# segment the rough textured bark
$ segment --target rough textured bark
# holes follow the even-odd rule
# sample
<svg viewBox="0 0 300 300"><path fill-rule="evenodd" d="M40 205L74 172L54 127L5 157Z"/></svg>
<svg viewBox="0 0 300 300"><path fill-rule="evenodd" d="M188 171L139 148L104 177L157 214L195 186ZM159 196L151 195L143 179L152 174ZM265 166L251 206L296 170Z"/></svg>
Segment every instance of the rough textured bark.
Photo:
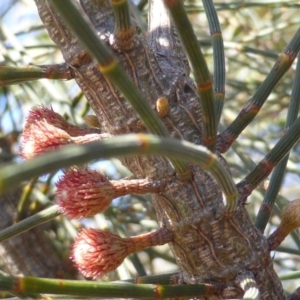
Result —
<svg viewBox="0 0 300 300"><path fill-rule="evenodd" d="M63 261L45 234L46 225L42 226L36 227L24 233L10 239L0 244L0 256L3 263L4 261L3 271L13 275L36 276L52 278L75 278L77 273L68 261ZM19 188L14 191L6 194L0 197L0 230L8 227L14 224L16 217L17 207L21 194L22 190ZM4 138L0 138L0 151L2 155L6 154L9 158L10 150L10 145ZM0 165L4 163L4 161L0 159Z"/></svg>
<svg viewBox="0 0 300 300"><path fill-rule="evenodd" d="M259 287L261 299L285 299L281 283L275 273L265 237L255 229L241 200L232 218L222 216L223 203L220 189L210 175L196 166L190 166L194 178L189 182L182 182L177 179L171 166L166 159L159 157L137 157L123 159L123 163L138 178L170 179L170 183L162 193L152 195L159 225L171 228L175 234L174 241L169 245L182 272L184 283L214 282L225 286L220 295L215 296L226 298L241 298L243 293L236 279L239 274L249 271L253 273ZM158 97L166 97L169 102L169 113L162 118L172 137L187 140L196 144L201 144L201 111L194 84L189 77L189 69L186 58L172 28L162 5L158 0L150 0L150 23L148 41L139 35L135 36L133 48L125 52L120 51L115 45L110 43L114 31L112 10L106 1L80 0L80 6L98 33L100 39L110 47L124 68L154 108ZM65 61L74 72L76 81L81 88L102 125L103 131L114 135L132 132L145 132L146 130L142 123L126 101L101 74L89 55L64 25L47 0L36 0L40 16L51 37L61 50ZM226 163L220 156L220 160Z"/></svg>

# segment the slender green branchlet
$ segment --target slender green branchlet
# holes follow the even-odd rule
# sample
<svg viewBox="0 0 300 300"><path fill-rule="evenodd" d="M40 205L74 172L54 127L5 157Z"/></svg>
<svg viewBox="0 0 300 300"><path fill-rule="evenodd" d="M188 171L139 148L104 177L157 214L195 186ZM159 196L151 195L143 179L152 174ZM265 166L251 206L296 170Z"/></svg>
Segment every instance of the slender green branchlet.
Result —
<svg viewBox="0 0 300 300"><path fill-rule="evenodd" d="M216 142L217 126L217 121L216 106L214 101L212 80L208 68L206 61L202 53L191 24L186 14L181 0L164 0L165 5L169 10L174 24L192 66L201 105L203 112L203 144L208 147L211 151L214 151Z"/></svg>
<svg viewBox="0 0 300 300"><path fill-rule="evenodd" d="M166 128L160 119L156 114L149 103L144 98L142 94L117 61L117 60L103 43L99 39L96 33L92 28L89 23L78 10L72 1L68 0L61 1L57 0L50 0L53 5L60 13L66 23L71 29L79 40L96 60L99 65L99 69L104 76L119 90L130 103L139 116L143 121L147 128L154 134L167 137L169 135ZM171 162L181 180L186 181L191 179L191 172L184 162L172 157Z"/></svg>
<svg viewBox="0 0 300 300"><path fill-rule="evenodd" d="M13 84L17 84L24 83L29 81L41 79L43 78L61 80L69 80L74 78L74 75L70 68L65 64L48 65L44 65L40 66L36 65L20 66L0 66L0 87Z"/></svg>
<svg viewBox="0 0 300 300"><path fill-rule="evenodd" d="M115 16L115 20L114 27L115 25L113 46L125 51L131 49L133 46L133 41L135 30L132 25L129 7L127 0L110 0Z"/></svg>
<svg viewBox="0 0 300 300"><path fill-rule="evenodd" d="M225 196L225 209L230 214L233 212L237 204L238 194L236 187L230 175L216 156L204 147L187 142L169 138L162 138L155 136L143 134L135 135L130 134L111 138L104 141L94 142L82 145L68 145L59 150L36 157L22 164L9 164L1 168L0 173L0 194L17 185L22 181L65 167L68 167L75 164L82 164L97 158L103 158L136 155L164 155L170 158L178 158L183 161L195 163L212 174L212 175L219 184Z"/></svg>

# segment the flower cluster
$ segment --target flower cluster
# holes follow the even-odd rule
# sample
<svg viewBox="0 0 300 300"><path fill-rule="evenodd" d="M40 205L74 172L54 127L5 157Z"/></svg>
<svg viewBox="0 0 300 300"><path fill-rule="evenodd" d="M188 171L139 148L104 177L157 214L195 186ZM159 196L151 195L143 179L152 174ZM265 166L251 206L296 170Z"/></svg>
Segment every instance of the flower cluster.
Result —
<svg viewBox="0 0 300 300"><path fill-rule="evenodd" d="M71 219L79 219L92 216L106 210L115 198L129 194L159 193L166 186L166 182L159 180L138 179L128 180L109 180L105 174L86 168L72 167L64 173L57 183L56 199L62 212ZM156 231L138 236L127 238L122 238L112 232L85 228L76 237L72 250L72 259L77 267L84 276L95 278L103 275L117 268L127 256L134 252L139 251L151 246L164 244L172 240L173 232L166 228L161 228ZM26 120L23 133L22 154L24 160L64 145L72 143L81 144L109 137L104 134L95 134L92 129L81 128L67 122L63 117L46 107L40 107L32 110ZM92 127L99 128L100 126L94 117L88 117L86 123L91 123Z"/></svg>

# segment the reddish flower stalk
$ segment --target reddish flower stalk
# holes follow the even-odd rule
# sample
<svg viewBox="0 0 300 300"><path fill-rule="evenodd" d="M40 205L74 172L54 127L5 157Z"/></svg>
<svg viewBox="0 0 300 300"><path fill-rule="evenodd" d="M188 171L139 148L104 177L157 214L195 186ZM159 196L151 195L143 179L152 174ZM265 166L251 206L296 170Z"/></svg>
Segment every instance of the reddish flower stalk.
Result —
<svg viewBox="0 0 300 300"><path fill-rule="evenodd" d="M108 231L100 230L89 228L85 228L76 237L72 250L72 259L78 269L84 276L94 278L104 275L116 269L123 261L127 256L135 252L140 251L152 246L161 245L170 242L173 237L173 232L166 228L161 228L153 232L128 238L122 238L116 234Z"/></svg>
<svg viewBox="0 0 300 300"><path fill-rule="evenodd" d="M270 235L268 239L269 247L270 251L276 249L286 237L287 235L297 228L300 227L300 199L296 199L298 200L291 201L285 206L282 212L281 218L281 222L277 229Z"/></svg>
<svg viewBox="0 0 300 300"><path fill-rule="evenodd" d="M155 181L146 179L109 181L105 174L94 170L73 168L65 172L64 176L56 184L57 188L56 197L62 212L70 218L74 218L79 219L83 217L90 217L107 209L113 199L129 194L141 194L158 192L162 190L166 183L158 180Z"/></svg>
<svg viewBox="0 0 300 300"><path fill-rule="evenodd" d="M22 157L25 159L29 159L34 156L54 149L64 145L73 143L80 144L86 143L101 139L107 138L109 135L101 134L95 134L92 129L78 127L67 122L63 117L56 113L51 109L44 107L39 107L31 110L27 118L26 119L22 137Z"/></svg>

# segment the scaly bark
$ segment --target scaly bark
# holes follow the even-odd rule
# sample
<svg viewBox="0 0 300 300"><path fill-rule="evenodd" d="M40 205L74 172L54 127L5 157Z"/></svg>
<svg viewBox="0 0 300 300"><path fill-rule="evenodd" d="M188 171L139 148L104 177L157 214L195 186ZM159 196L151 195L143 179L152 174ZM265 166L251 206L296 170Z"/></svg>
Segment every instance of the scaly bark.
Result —
<svg viewBox="0 0 300 300"><path fill-rule="evenodd" d="M265 237L255 229L242 203L239 204L232 218L222 216L222 196L219 188L210 175L196 166L190 166L193 173L193 180L184 183L177 179L171 166L166 159L159 157L138 157L122 159L123 163L138 178L169 179L170 183L161 193L152 195L159 225L171 228L174 232L174 241L169 244L183 275L183 281L187 283L213 282L224 284L222 294L215 297L232 298L241 298L243 294L236 281L236 276L245 271L252 271L259 288L261 299L285 299L281 283L275 273ZM107 1L81 0L79 5L90 20L103 42L109 45L121 64L143 93L146 100L155 108L156 99L166 97L169 103L169 112L161 117L172 136L187 140L196 144L201 144L201 111L194 84L189 77L189 69L186 58L170 24L169 18L159 0L150 0L150 21L148 42L141 36L136 34L133 48L124 52L120 51L115 44L110 44L110 37L114 32L112 11ZM50 36L60 49L66 62L73 71L76 81L84 93L101 124L104 131L113 135L129 133L146 132L145 128L128 103L100 73L97 66L51 7L47 0L36 0L40 16L47 29ZM219 159L225 162L221 155Z"/></svg>

